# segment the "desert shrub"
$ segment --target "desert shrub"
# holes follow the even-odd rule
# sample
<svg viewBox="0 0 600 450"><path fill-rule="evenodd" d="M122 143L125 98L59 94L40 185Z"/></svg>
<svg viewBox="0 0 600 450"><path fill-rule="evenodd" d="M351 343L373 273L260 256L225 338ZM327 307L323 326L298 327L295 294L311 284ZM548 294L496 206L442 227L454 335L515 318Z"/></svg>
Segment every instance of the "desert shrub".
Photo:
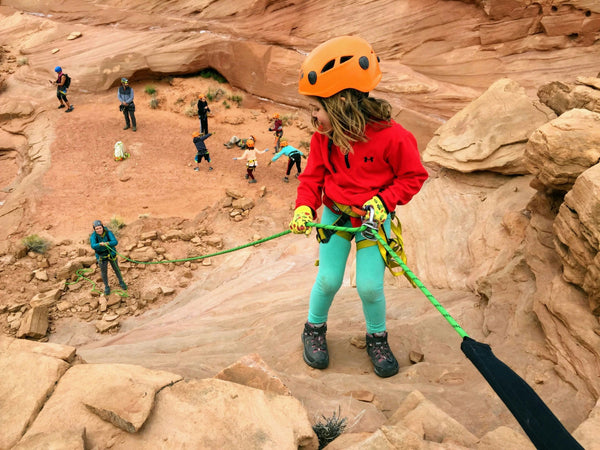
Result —
<svg viewBox="0 0 600 450"><path fill-rule="evenodd" d="M212 101L217 101L221 98L226 94L224 90L220 88L214 90L211 88L209 88L206 94L206 96L207 100Z"/></svg>
<svg viewBox="0 0 600 450"><path fill-rule="evenodd" d="M17 60L17 66L29 65L28 64L28 58L26 57L19 57Z"/></svg>
<svg viewBox="0 0 600 450"><path fill-rule="evenodd" d="M281 118L283 126L286 126L293 122L296 118L296 115L283 115Z"/></svg>
<svg viewBox="0 0 600 450"><path fill-rule="evenodd" d="M347 426L347 418L341 418L339 407L338 412L334 412L332 417L328 418L322 415L322 420L320 420L312 427L319 440L319 449L322 449L342 434Z"/></svg>
<svg viewBox="0 0 600 450"><path fill-rule="evenodd" d="M149 105L151 109L157 109L159 105L159 101L158 98L154 97L150 100Z"/></svg>
<svg viewBox="0 0 600 450"><path fill-rule="evenodd" d="M151 85L147 85L145 88L146 95L147 94L152 95L156 94L156 89L155 87Z"/></svg>
<svg viewBox="0 0 600 450"><path fill-rule="evenodd" d="M226 83L227 79L217 71L211 68L209 68L201 71L200 71L199 75L203 78L210 78L214 79L220 83Z"/></svg>
<svg viewBox="0 0 600 450"><path fill-rule="evenodd" d="M302 148L310 149L310 142L306 141L302 141L299 143L299 147Z"/></svg>
<svg viewBox="0 0 600 450"><path fill-rule="evenodd" d="M45 254L48 249L50 245L50 241L36 234L31 234L33 235L29 235L22 239L22 244L26 247L28 251L32 251L36 253Z"/></svg>
<svg viewBox="0 0 600 450"><path fill-rule="evenodd" d="M224 99L222 103L223 105L226 109L230 109L231 107L231 105L225 100Z"/></svg>
<svg viewBox="0 0 600 450"><path fill-rule="evenodd" d="M240 107L243 99L244 98L240 95L232 95L227 98L231 101L231 102L236 103L238 107Z"/></svg>
<svg viewBox="0 0 600 450"><path fill-rule="evenodd" d="M126 225L123 218L120 217L115 215L111 218L109 224L108 222L107 228L113 232L113 233L117 233L120 229L124 228Z"/></svg>
<svg viewBox="0 0 600 450"><path fill-rule="evenodd" d="M198 115L197 107L194 103L193 105L190 105L185 109L184 114L189 117L194 117Z"/></svg>

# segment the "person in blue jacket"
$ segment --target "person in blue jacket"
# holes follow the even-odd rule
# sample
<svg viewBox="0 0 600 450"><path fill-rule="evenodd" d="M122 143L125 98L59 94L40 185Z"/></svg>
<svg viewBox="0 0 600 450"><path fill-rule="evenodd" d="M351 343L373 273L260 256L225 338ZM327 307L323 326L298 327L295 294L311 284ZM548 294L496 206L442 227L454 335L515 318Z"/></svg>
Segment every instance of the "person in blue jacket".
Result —
<svg viewBox="0 0 600 450"><path fill-rule="evenodd" d="M107 270L109 261L115 273L122 289L127 291L127 286L122 277L116 258L116 247L118 243L117 239L111 231L105 228L100 220L93 221L93 231L90 237L90 243L92 248L95 252L96 259L100 268L102 280L105 286L104 294L109 295L111 291L109 286Z"/></svg>
<svg viewBox="0 0 600 450"><path fill-rule="evenodd" d="M135 113L134 94L133 88L130 87L127 78L121 78L121 85L118 89L118 99L120 102L120 110L123 112L125 120L125 125L124 130L128 129L131 127L134 132L137 130L136 123Z"/></svg>
<svg viewBox="0 0 600 450"><path fill-rule="evenodd" d="M287 139L281 139L280 144L282 148L279 152L275 154L271 160L268 165L280 158L283 154L284 155L288 156L288 163L285 177L283 179L284 182L289 182L289 176L291 172L293 166L296 165L297 171L296 178L300 175L301 171L301 159L302 157L306 158L306 155L296 148L288 144Z"/></svg>

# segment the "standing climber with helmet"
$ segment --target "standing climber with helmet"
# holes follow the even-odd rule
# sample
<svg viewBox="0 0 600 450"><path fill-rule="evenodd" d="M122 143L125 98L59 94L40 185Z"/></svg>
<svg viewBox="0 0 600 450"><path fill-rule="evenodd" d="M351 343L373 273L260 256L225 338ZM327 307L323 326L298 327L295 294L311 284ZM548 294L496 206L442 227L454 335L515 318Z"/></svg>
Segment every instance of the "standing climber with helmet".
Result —
<svg viewBox="0 0 600 450"><path fill-rule="evenodd" d="M132 127L132 132L137 130L135 114L134 93L133 88L129 87L128 79L123 77L121 80L121 85L118 89L118 98L120 102L120 111L122 111L125 119L125 127L122 129L126 130Z"/></svg>
<svg viewBox="0 0 600 450"><path fill-rule="evenodd" d="M92 248L95 252L96 259L100 268L102 280L105 286L104 294L109 295L111 291L108 280L107 268L109 263L113 269L120 285L123 290L127 290L128 288L122 277L116 258L116 247L118 243L117 239L111 231L105 228L100 220L93 221L93 231L90 237L90 243Z"/></svg>
<svg viewBox="0 0 600 450"><path fill-rule="evenodd" d="M286 173L285 177L283 179L284 182L289 182L289 176L291 172L293 166L296 165L297 173L296 178L300 175L301 171L301 158L304 157L306 158L306 155L296 148L288 144L287 139L281 138L281 150L277 153L276 153L268 164L269 165L278 159L283 155L288 156L288 161Z"/></svg>
<svg viewBox="0 0 600 450"><path fill-rule="evenodd" d="M57 80L53 82L51 81L49 83L56 84L57 88L57 97L60 103L58 109L67 107L66 112L70 112L74 109L72 105L69 104L66 94L67 94L67 90L70 85L70 78L67 74L63 73L61 66L56 66L54 70L57 75Z"/></svg>
<svg viewBox="0 0 600 450"><path fill-rule="evenodd" d="M192 134L193 138L193 142L195 145L197 152L195 159L197 164L194 170L199 172L199 165L203 158L205 159L209 165L209 171L213 170L213 166L210 166L211 160L208 150L204 141L213 134L212 133L202 134L198 132L195 132Z"/></svg>
<svg viewBox="0 0 600 450"><path fill-rule="evenodd" d="M205 94L200 94L198 97L197 107L198 111L198 115L200 123L200 134L208 134L208 123L207 114L210 113L210 109L207 103Z"/></svg>
<svg viewBox="0 0 600 450"><path fill-rule="evenodd" d="M420 189L429 175L422 164L414 136L393 120L391 104L384 100L370 97L369 93L382 79L378 58L369 43L359 37L343 36L325 42L314 49L303 62L300 73L299 93L310 97L311 121L316 131L312 136L308 161L297 190L296 208L290 226L291 232L310 234L310 228L306 223L315 221L318 209L323 205L321 224L345 227L360 227L364 210L369 210L380 231L390 232L390 216L398 205L405 205ZM326 338L328 314L335 295L341 286L352 239L356 239L356 288L361 299L366 325L366 348L376 374L381 377L394 376L400 369L389 345L386 324L386 303L383 287L386 264L375 241L369 240L359 233L354 236L346 232L339 231L319 234L319 270L310 295L308 317L302 336L304 361L313 368L324 369L330 364Z"/></svg>
<svg viewBox="0 0 600 450"><path fill-rule="evenodd" d="M233 160L246 160L246 168L247 172L244 178L248 179L248 183L252 184L257 182L254 176L254 172L258 164L257 155L267 152L268 148L262 151L256 150L255 147L255 142L253 138L248 138L245 144L247 148L244 152L240 157L234 157Z"/></svg>
<svg viewBox="0 0 600 450"><path fill-rule="evenodd" d="M283 135L283 123L278 113L276 113L272 116L273 124L269 129L269 131L273 131L275 135L275 153L279 152L281 145L280 140Z"/></svg>

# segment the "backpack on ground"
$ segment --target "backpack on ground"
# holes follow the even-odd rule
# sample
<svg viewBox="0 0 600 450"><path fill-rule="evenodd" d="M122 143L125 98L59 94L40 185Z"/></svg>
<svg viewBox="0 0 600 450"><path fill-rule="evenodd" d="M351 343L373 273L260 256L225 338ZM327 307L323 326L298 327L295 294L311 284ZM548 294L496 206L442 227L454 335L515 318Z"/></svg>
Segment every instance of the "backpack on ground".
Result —
<svg viewBox="0 0 600 450"><path fill-rule="evenodd" d="M115 161L120 161L125 159L129 157L129 154L125 152L125 147L122 141L117 141L114 146L114 157Z"/></svg>
<svg viewBox="0 0 600 450"><path fill-rule="evenodd" d="M70 87L71 79L69 75L65 73L64 75L65 77L65 81L63 85L64 88L68 88Z"/></svg>

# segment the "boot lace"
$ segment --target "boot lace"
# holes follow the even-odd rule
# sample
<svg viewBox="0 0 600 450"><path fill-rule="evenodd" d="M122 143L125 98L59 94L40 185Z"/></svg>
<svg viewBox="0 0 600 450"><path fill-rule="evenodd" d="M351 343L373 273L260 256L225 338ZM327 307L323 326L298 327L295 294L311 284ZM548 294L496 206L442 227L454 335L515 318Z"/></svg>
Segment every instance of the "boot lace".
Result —
<svg viewBox="0 0 600 450"><path fill-rule="evenodd" d="M376 341L370 344L371 352L374 358L379 362L386 361L392 361L392 353L390 348L387 342L383 341Z"/></svg>
<svg viewBox="0 0 600 450"><path fill-rule="evenodd" d="M309 345L311 346L313 353L321 351L326 351L327 349L325 334L320 330L313 330L305 332L307 336Z"/></svg>

